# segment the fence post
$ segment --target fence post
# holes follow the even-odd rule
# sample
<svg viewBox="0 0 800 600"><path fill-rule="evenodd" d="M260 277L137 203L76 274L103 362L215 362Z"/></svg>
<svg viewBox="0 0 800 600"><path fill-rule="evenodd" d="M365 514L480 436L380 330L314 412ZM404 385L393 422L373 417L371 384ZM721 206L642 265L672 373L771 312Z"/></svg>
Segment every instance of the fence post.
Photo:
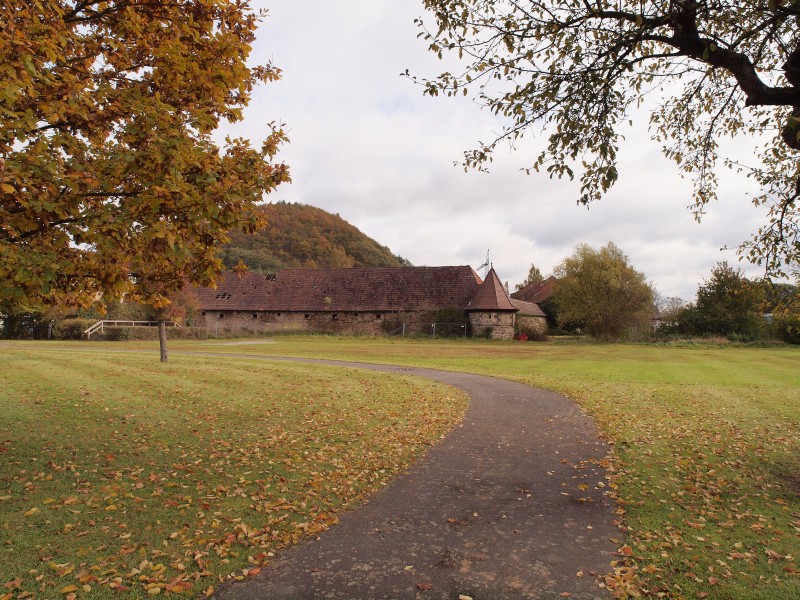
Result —
<svg viewBox="0 0 800 600"><path fill-rule="evenodd" d="M435 338L436 336L436 322L432 323L432 328L433 336L431 337Z"/></svg>

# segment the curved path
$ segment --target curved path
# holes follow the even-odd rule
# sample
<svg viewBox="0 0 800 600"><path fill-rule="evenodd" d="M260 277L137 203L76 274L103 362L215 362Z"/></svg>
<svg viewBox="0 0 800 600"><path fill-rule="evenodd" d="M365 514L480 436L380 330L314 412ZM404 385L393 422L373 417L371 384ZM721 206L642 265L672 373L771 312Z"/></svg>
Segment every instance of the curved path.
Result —
<svg viewBox="0 0 800 600"><path fill-rule="evenodd" d="M340 522L314 539L285 550L257 576L222 585L214 597L227 600L330 599L457 599L462 595L478 600L552 598L609 598L594 579L608 571L621 535L615 524L615 504L603 494L605 470L598 464L608 453L591 419L564 396L505 380L453 372L336 361L238 355L242 357L324 364L421 376L465 390L472 400L462 423L414 464L407 475L399 476L362 506L341 516Z"/></svg>

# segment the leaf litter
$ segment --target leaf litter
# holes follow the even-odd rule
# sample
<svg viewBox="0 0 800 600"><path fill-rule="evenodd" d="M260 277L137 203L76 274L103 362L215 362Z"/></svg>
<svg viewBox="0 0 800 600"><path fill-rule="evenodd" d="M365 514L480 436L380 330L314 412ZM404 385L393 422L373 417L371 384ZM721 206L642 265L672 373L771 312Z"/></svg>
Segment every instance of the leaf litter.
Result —
<svg viewBox="0 0 800 600"><path fill-rule="evenodd" d="M0 374L0 446L0 600L61 597L67 600L121 593L136 596L209 594L226 577L241 579L257 574L278 551L337 522L336 514L363 501L453 427L466 409L466 397L448 387L412 378L320 367L177 357L168 366L154 365L151 357L66 354L18 350L3 353L11 366Z"/></svg>

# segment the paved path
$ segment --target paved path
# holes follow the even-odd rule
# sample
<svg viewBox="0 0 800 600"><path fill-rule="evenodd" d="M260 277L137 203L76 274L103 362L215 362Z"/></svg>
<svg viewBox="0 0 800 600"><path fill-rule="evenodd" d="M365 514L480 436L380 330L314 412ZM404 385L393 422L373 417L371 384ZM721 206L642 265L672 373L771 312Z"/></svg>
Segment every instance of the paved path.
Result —
<svg viewBox="0 0 800 600"><path fill-rule="evenodd" d="M361 507L342 515L339 523L317 537L286 550L257 576L222 585L215 596L220 600L371 599L458 599L461 594L479 600L553 598L609 598L592 576L608 572L617 545L609 539L622 537L615 525L614 503L603 495L604 471L597 463L608 453L592 421L564 396L501 379L443 371L341 362L256 356L248 357L328 364L427 377L465 390L472 399L463 422L411 468L408 475L400 476Z"/></svg>

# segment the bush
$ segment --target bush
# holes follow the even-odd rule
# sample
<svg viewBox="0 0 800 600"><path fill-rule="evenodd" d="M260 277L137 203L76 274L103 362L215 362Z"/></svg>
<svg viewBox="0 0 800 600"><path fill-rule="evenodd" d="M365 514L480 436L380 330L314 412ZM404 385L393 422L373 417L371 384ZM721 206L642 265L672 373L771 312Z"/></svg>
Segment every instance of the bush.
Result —
<svg viewBox="0 0 800 600"><path fill-rule="evenodd" d="M487 339L491 339L494 329L493 327L484 327L478 334L476 337Z"/></svg>
<svg viewBox="0 0 800 600"><path fill-rule="evenodd" d="M469 334L469 320L464 310L454 307L446 307L430 313L430 321L436 324L436 337L462 337Z"/></svg>
<svg viewBox="0 0 800 600"><path fill-rule="evenodd" d="M542 331L538 328L527 323L521 318L516 320L515 329L515 333L517 337L524 335L526 340L535 341L548 341L548 336L546 331Z"/></svg>
<svg viewBox="0 0 800 600"><path fill-rule="evenodd" d="M75 340L85 339L84 331L96 323L98 319L76 318L68 318L58 322L54 329L54 339Z"/></svg>
<svg viewBox="0 0 800 600"><path fill-rule="evenodd" d="M388 335L393 333L402 328L404 321L401 315L393 315L392 316L386 315L383 316L380 326L383 332Z"/></svg>
<svg viewBox="0 0 800 600"><path fill-rule="evenodd" d="M153 340L158 340L158 327L152 327L105 327L102 334L98 333L92 336L92 340L105 340L111 342L119 342ZM208 339L208 332L205 327L167 327L167 340L204 340Z"/></svg>
<svg viewBox="0 0 800 600"><path fill-rule="evenodd" d="M520 328L518 335L520 336L524 335L527 341L532 341L541 342L548 341L549 338L547 334L538 330L529 328Z"/></svg>
<svg viewBox="0 0 800 600"><path fill-rule="evenodd" d="M111 341L133 341L154 340L158 340L158 328L154 326L138 326L134 327L106 327L102 336L96 338ZM208 333L206 329L201 327L166 327L167 339L208 339Z"/></svg>
<svg viewBox="0 0 800 600"><path fill-rule="evenodd" d="M800 344L800 316L789 314L774 314L770 326L770 332L774 338L792 344Z"/></svg>

